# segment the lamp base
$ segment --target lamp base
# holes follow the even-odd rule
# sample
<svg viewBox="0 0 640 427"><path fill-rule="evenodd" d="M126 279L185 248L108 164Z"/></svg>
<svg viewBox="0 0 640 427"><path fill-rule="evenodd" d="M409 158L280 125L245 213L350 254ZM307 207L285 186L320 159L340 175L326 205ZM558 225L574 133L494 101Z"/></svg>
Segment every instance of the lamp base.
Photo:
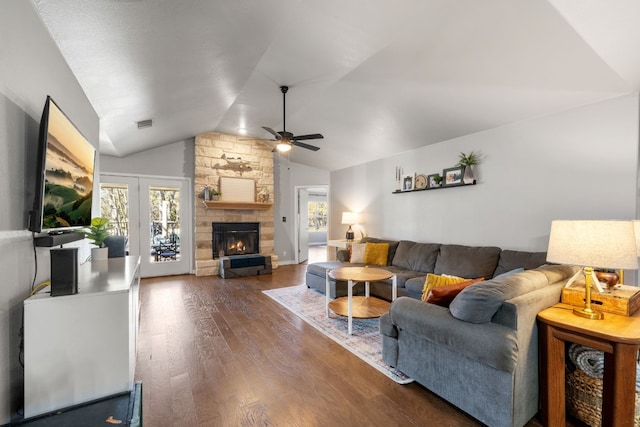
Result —
<svg viewBox="0 0 640 427"><path fill-rule="evenodd" d="M349 225L349 227L346 232L346 240L350 242L354 240L355 238L355 234L353 230L351 225Z"/></svg>
<svg viewBox="0 0 640 427"><path fill-rule="evenodd" d="M592 309L584 307L585 308L577 308L573 310L573 314L581 317L593 320L602 320L604 317L604 313L592 310Z"/></svg>

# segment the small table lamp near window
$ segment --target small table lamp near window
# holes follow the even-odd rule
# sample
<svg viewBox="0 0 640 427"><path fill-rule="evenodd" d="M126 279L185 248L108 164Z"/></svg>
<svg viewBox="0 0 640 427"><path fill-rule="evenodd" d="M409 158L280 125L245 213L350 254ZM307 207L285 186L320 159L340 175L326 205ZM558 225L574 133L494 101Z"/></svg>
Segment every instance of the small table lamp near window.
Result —
<svg viewBox="0 0 640 427"><path fill-rule="evenodd" d="M574 314L590 319L602 319L604 314L591 309L591 287L593 283L593 268L612 269L638 269L638 263L634 223L630 221L612 220L552 220L547 257L548 262L580 266L585 276L585 307L574 310Z"/></svg>
<svg viewBox="0 0 640 427"><path fill-rule="evenodd" d="M359 217L358 213L354 212L342 212L342 219L341 223L344 225L349 225L349 226L346 232L346 241L353 241L355 237L355 234L351 226L359 223Z"/></svg>

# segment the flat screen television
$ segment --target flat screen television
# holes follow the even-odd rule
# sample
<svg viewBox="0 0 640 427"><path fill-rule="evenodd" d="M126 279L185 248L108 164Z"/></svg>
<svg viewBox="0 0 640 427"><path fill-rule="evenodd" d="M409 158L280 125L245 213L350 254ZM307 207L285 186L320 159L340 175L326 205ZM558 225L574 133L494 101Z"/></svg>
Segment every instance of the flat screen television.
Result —
<svg viewBox="0 0 640 427"><path fill-rule="evenodd" d="M95 160L95 149L53 100L48 95L44 108L40 124L38 140L38 151L35 168L35 192L32 210L29 215L29 230L36 233L46 232L52 234L57 234L89 226L92 218L92 201Z"/></svg>

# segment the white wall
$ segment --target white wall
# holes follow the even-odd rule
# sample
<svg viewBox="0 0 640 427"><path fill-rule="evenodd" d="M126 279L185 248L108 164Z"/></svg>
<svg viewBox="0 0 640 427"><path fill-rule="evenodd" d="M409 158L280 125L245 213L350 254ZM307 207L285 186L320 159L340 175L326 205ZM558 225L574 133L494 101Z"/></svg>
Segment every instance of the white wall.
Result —
<svg viewBox="0 0 640 427"><path fill-rule="evenodd" d="M114 173L138 175L144 175L178 177L187 177L193 180L194 176L195 157L194 148L194 138L177 142L131 155L122 158L100 155L101 165L101 171L104 173Z"/></svg>
<svg viewBox="0 0 640 427"><path fill-rule="evenodd" d="M39 122L47 95L51 96L94 145L98 146L99 124L97 116L47 31L42 24L30 1L18 0L5 0L0 3L0 102L0 201L0 219L0 269L3 277L0 294L0 392L0 424L8 423L22 405L23 395L23 378L18 359L22 310L22 301L28 296L34 279L36 284L49 279L50 273L48 249L39 248L34 252L37 259L37 274L31 233L27 231L27 212L32 201L33 189L29 188L35 172L34 164Z"/></svg>
<svg viewBox="0 0 640 427"><path fill-rule="evenodd" d="M596 104L521 122L426 147L385 159L331 173L330 194L331 207L330 236L334 239L342 238L345 226L340 225L340 213L344 210L363 211L368 235L428 242L455 243L473 245L494 245L508 249L546 251L550 225L552 219L636 219L636 203L638 156L638 94L632 94ZM474 168L478 184L474 186L398 194L391 194L395 189L395 166L403 166L405 173L434 173L457 164L458 153L474 151L480 155L480 164Z"/></svg>

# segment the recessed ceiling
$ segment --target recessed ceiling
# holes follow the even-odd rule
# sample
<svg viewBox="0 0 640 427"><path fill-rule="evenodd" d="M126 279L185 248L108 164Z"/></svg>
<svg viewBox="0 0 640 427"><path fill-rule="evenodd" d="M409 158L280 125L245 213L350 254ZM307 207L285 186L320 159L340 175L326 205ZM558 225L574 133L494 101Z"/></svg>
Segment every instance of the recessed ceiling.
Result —
<svg viewBox="0 0 640 427"><path fill-rule="evenodd" d="M210 131L247 136L270 139L263 126L282 131L282 97L279 86L288 84L286 130L296 134L323 133L317 153L294 146L288 155L291 161L324 169L335 170L524 119L549 114L639 90L640 81L640 2L632 0L603 1L417 0L352 2L299 0L236 0L232 1L170 0L31 0L100 118L100 152L107 155L123 156L186 139ZM138 130L137 122L151 119L154 126Z"/></svg>

